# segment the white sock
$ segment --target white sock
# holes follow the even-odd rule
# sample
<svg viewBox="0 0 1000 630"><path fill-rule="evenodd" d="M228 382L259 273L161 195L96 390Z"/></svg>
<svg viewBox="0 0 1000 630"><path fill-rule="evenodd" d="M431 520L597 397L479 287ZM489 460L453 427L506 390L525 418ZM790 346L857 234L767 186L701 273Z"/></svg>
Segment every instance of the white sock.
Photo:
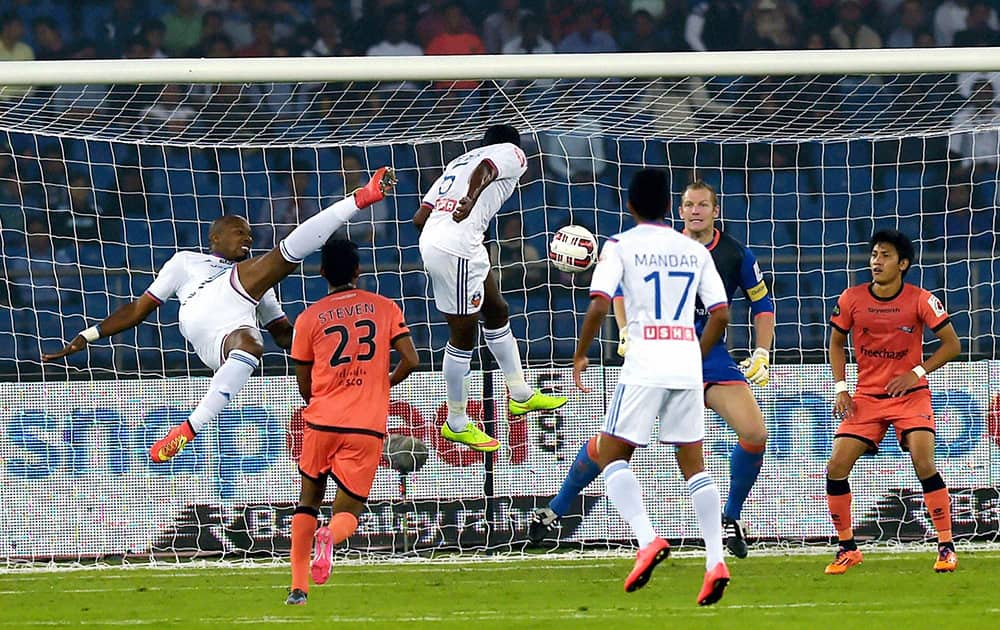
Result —
<svg viewBox="0 0 1000 630"><path fill-rule="evenodd" d="M259 365L258 357L239 349L235 349L229 352L228 358L216 372L211 380L208 391L191 414L188 420L194 432L198 434L209 421L213 420L230 401L244 386L251 375Z"/></svg>
<svg viewBox="0 0 1000 630"><path fill-rule="evenodd" d="M447 342L443 362L443 371L446 383L446 389L448 404L448 414L447 423L453 431L464 431L469 420L466 413L467 399L465 380L470 371L472 351L458 349Z"/></svg>
<svg viewBox="0 0 1000 630"><path fill-rule="evenodd" d="M484 336L488 347L503 371L506 379L511 398L522 403L532 396L533 392L527 384L524 378L518 344L511 331L509 323L499 329L494 330L484 329Z"/></svg>
<svg viewBox="0 0 1000 630"><path fill-rule="evenodd" d="M288 262L301 263L304 258L313 252L318 251L334 232L347 222L358 209L353 194L327 207L292 230L279 244L281 254Z"/></svg>
<svg viewBox="0 0 1000 630"><path fill-rule="evenodd" d="M641 488L627 461L617 460L607 465L603 472L607 495L612 501L621 515L629 524L636 535L640 548L647 546L657 537L642 501Z"/></svg>
<svg viewBox="0 0 1000 630"><path fill-rule="evenodd" d="M691 477L687 482L689 494L696 513L699 524L706 545L706 571L723 561L723 551L720 498L719 490L713 480L707 472L701 472Z"/></svg>

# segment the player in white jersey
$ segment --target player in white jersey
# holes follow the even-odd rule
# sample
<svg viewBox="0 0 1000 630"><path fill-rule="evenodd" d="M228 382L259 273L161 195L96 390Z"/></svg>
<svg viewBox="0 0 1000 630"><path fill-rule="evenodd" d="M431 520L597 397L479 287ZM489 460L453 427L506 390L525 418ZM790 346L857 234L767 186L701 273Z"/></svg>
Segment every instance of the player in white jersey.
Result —
<svg viewBox="0 0 1000 630"><path fill-rule="evenodd" d="M472 354L478 340L478 321L482 317L486 342L505 375L510 397L508 407L511 415L522 415L534 410L556 409L566 403L566 397L549 396L529 387L524 378L518 346L509 326L509 307L501 295L482 239L493 218L513 192L526 169L526 157L521 149L519 132L510 125L496 125L487 129L482 146L452 160L424 197L413 221L420 233L419 246L425 269L430 277L436 306L448 323L450 336L442 363L448 401L448 417L440 432L446 439L467 445L476 450L490 452L499 449L499 442L484 432L466 414L467 396L463 381L470 370Z"/></svg>
<svg viewBox="0 0 1000 630"><path fill-rule="evenodd" d="M706 546L706 576L697 600L701 606L718 602L730 578L723 557L719 490L704 469L702 442L704 435L704 403L702 391L702 359L722 336L730 318L726 290L707 248L670 228L663 219L670 199L665 172L655 169L643 169L634 175L628 189L628 208L637 226L607 240L591 282L591 303L581 327L580 337L574 358L574 378L579 389L586 392L581 376L590 363L586 355L610 308L612 298L619 286L624 296L630 330L630 346L597 443L597 463L601 468L608 496L635 533L640 546L634 568L625 580L626 593L645 586L657 564L669 556L669 544L655 533L644 506L640 486L628 463L636 447L648 445L652 428L658 423L658 441L675 445L677 462L686 481ZM695 302L699 298L710 314L700 339L695 330Z"/></svg>
<svg viewBox="0 0 1000 630"><path fill-rule="evenodd" d="M393 170L382 166L365 186L306 220L269 252L257 258L249 258L252 241L250 225L241 217L227 215L213 221L209 233L211 254L182 251L170 258L144 294L134 301L121 306L98 324L83 331L59 351L42 356L44 361L52 361L82 350L89 343L137 326L170 297L176 296L181 304L178 317L181 331L204 364L215 371L208 391L188 418L150 448L150 457L156 464L169 461L238 394L258 365L263 351L263 341L257 325L263 324L282 348L291 347L292 328L276 299L273 287L298 267L307 255L321 248L328 238L357 211L383 199L396 182Z"/></svg>

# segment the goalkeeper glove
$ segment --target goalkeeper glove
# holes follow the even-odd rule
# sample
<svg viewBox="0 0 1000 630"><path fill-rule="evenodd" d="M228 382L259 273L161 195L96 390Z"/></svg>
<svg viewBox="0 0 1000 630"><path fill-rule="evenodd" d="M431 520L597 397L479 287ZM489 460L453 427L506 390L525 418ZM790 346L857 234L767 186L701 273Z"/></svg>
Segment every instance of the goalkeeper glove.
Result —
<svg viewBox="0 0 1000 630"><path fill-rule="evenodd" d="M754 350L751 356L740 363L740 367L748 381L761 387L766 386L769 382L769 369L770 363L768 350L759 347Z"/></svg>
<svg viewBox="0 0 1000 630"><path fill-rule="evenodd" d="M621 357L625 357L628 349L628 337L627 330L623 328L620 331L620 338L619 343L617 349L617 354Z"/></svg>

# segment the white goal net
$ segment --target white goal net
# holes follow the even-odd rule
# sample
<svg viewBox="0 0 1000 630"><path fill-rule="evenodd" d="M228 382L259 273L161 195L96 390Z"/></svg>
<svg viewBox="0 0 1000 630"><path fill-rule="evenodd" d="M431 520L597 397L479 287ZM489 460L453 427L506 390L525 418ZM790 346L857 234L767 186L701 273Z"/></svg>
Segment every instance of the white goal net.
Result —
<svg viewBox="0 0 1000 630"><path fill-rule="evenodd" d="M394 390L389 432L414 436L428 444L427 464L410 473L380 467L369 507L348 549L400 553L523 550L528 515L554 495L580 444L596 432L617 375L613 324L592 349L591 394L575 391L569 369L590 277L561 273L546 262L547 242L566 224L583 225L603 240L631 224L622 206L629 179L640 167L662 167L669 172L676 207L685 184L698 177L719 191L722 227L755 251L776 302L777 324L771 386L756 390L771 434L762 474L743 512L752 539L795 545L830 537L822 472L836 426L830 412L832 385L825 362L829 310L843 288L867 279L866 241L876 227L897 227L914 239L918 260L908 279L933 291L945 302L964 347L962 359L932 376L942 474L953 490L955 530L961 538L996 539L1000 419L997 304L1000 274L997 232L1000 73L787 74L765 64L774 77L718 71L671 78L594 78L569 70L582 78L533 78L529 59L520 79L483 79L446 85L437 80L329 81L327 75L295 82L184 83L178 71L141 84L86 82L72 72L49 86L0 88L0 554L6 563L120 557L285 555L297 489L301 405L285 354L269 344L261 371L218 420L170 465L152 467L147 446L192 409L206 388L208 373L179 334L176 302L166 304L136 329L96 343L63 364L43 366L39 358L144 291L161 265L178 249L207 249L207 224L225 212L250 220L260 254L302 220L363 182L379 166L390 163L400 176L396 193L347 226L344 233L361 245L364 287L400 301L425 369ZM445 389L439 371L447 330L430 299L410 218L445 163L478 143L486 127L503 121L520 129L529 161L528 171L487 237L532 385L565 392L572 402L556 413L508 419L503 379L484 347L473 362L472 407L504 445L496 455L485 457L441 440ZM889 436L877 457L863 460L853 478L858 535L885 540L925 540L933 535L911 464ZM696 522L670 451L656 446L641 453L636 465L657 530L674 541L698 544ZM557 549L621 544L631 535L595 482L558 529ZM316 259L278 286L279 298L292 318L326 292ZM725 494L733 433L709 412L706 450L709 469ZM748 309L738 298L728 341L738 361L751 349Z"/></svg>

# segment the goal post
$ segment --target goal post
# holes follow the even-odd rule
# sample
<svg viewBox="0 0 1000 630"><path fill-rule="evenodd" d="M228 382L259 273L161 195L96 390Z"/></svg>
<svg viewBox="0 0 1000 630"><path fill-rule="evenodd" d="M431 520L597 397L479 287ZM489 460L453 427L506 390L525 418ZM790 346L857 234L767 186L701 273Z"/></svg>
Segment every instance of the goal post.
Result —
<svg viewBox="0 0 1000 630"><path fill-rule="evenodd" d="M63 365L42 367L39 357L144 291L163 262L178 249L206 249L208 224L225 212L248 217L259 251L383 164L395 166L401 180L394 195L348 225L344 232L362 246L362 286L400 301L426 369L393 390L389 430L426 444L427 458L413 471L421 457L387 454L356 536L347 545L351 553L516 552L524 549L528 516L555 493L580 444L596 432L618 376L611 322L592 349L591 394L575 391L569 369L590 278L558 272L544 260L550 236L568 223L588 227L601 241L632 224L622 206L630 175L646 166L669 171L675 208L684 185L695 176L716 187L722 208L720 225L754 250L776 303L777 327L771 385L756 389L771 435L762 475L744 510L751 538L795 548L830 536L821 472L835 429L825 352L829 311L842 289L867 278L865 244L875 227L898 227L914 239L918 257L909 278L944 300L964 346L961 360L932 375L942 474L953 491L955 532L962 539L994 541L1000 527L987 508L1000 498L1000 367L995 306L1000 288L997 205L1000 119L982 95L1000 93L1000 49L956 49L384 58L0 62L0 499L5 565L56 559L287 556L290 516L299 492L295 458L301 443L301 406L285 354L269 344L261 371L218 419L170 465L154 468L145 457L149 444L188 413L205 390L207 373L178 332L176 303L169 302L135 330L95 344ZM487 125L515 124L527 145L528 172L486 237L532 385L567 392L571 403L553 414L507 417L504 381L484 347L475 357L470 410L488 423L504 447L486 458L440 439L445 387L439 369L447 330L430 297L410 220L423 193L450 159L478 143ZM886 541L923 541L933 536L909 459L889 438L877 457L863 460L854 476L858 535ZM699 544L694 515L668 450L654 446L638 454L636 467L658 532L681 545ZM604 548L628 543L629 531L605 497L600 479L587 489L547 549ZM293 317L326 292L314 260L277 287L285 310ZM707 413L706 465L724 493L728 488L728 453L736 438L713 413ZM728 342L738 360L751 351L752 330L744 300L736 300Z"/></svg>

